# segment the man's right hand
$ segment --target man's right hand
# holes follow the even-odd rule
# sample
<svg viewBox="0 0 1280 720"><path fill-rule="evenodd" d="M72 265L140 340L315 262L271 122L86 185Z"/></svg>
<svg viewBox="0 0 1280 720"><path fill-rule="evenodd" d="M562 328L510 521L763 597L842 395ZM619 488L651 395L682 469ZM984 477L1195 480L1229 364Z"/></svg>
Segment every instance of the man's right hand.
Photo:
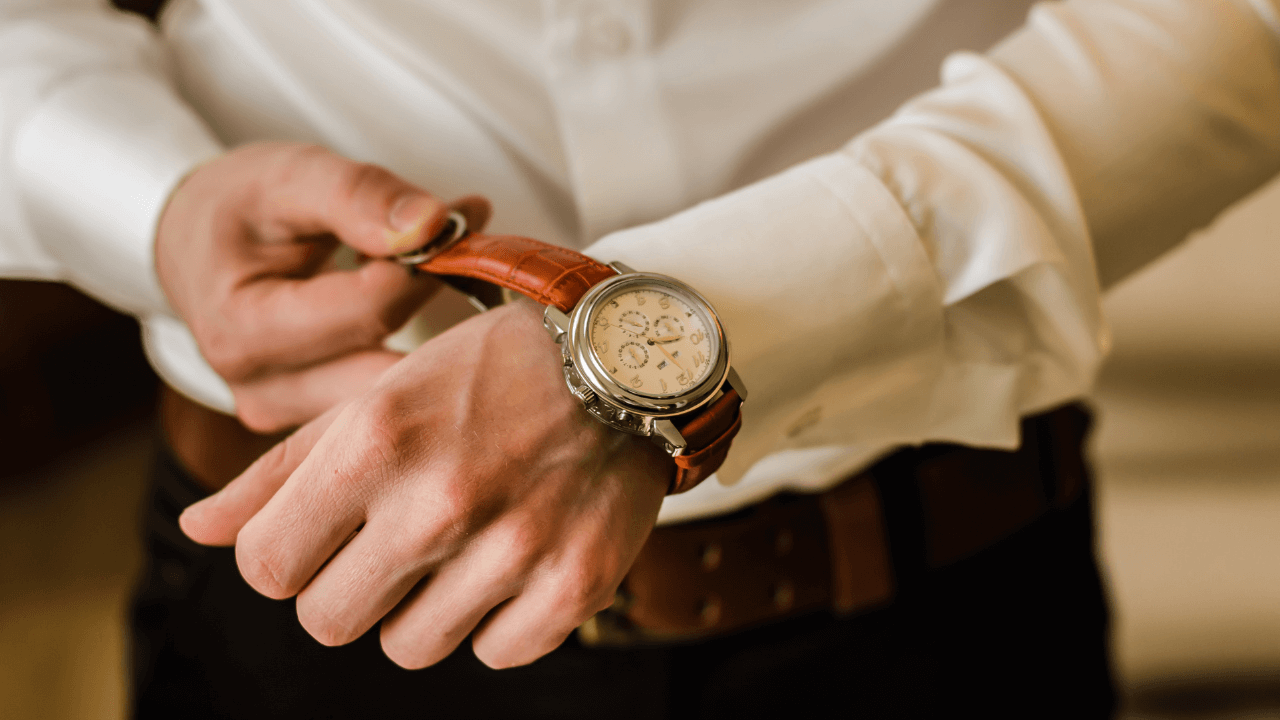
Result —
<svg viewBox="0 0 1280 720"><path fill-rule="evenodd" d="M288 143L263 143L242 147L198 168L176 188L159 222L156 244L158 278L171 304L190 327L206 360L231 386L240 420L257 432L273 432L307 422L339 402L358 396L401 355L383 348L384 338L404 324L440 285L428 276L413 276L387 256L419 247L443 228L450 208L464 213L471 228L479 230L490 216L487 200L473 196L448 204L377 166L352 161L319 147ZM372 259L352 271L335 270L328 262L341 241Z"/></svg>

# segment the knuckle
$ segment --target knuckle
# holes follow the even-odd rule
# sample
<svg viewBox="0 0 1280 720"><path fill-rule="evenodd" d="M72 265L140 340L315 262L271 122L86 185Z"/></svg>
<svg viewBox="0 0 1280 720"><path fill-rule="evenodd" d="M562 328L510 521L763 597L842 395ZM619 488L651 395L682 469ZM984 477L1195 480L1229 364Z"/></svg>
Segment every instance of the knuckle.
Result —
<svg viewBox="0 0 1280 720"><path fill-rule="evenodd" d="M482 663L493 670L500 670L512 667L518 664L510 659L512 654L504 648L496 648L487 643L474 642L473 647L473 652Z"/></svg>
<svg viewBox="0 0 1280 720"><path fill-rule="evenodd" d="M476 637L473 641L473 652L480 661L490 668L496 670L508 669L532 663L561 645L574 628L565 629L547 625L533 635L520 639L506 637L497 639L487 635Z"/></svg>
<svg viewBox="0 0 1280 720"><path fill-rule="evenodd" d="M251 354L247 352L241 339L236 333L219 323L192 321L191 326L192 333L197 339L201 354L209 364L221 377L230 382L234 382L248 377L254 371L254 363Z"/></svg>
<svg viewBox="0 0 1280 720"><path fill-rule="evenodd" d="M422 669L432 664L430 657L423 654L420 649L403 643L389 641L384 638L382 645L384 654L393 662L402 668L410 670Z"/></svg>
<svg viewBox="0 0 1280 720"><path fill-rule="evenodd" d="M267 402L263 401L255 394L242 391L234 392L237 417L245 427L257 434L273 434L284 430L292 425L291 419L282 415Z"/></svg>
<svg viewBox="0 0 1280 720"><path fill-rule="evenodd" d="M361 405L357 410L360 420L354 445L359 451L361 464L379 466L393 464L401 451L407 444L406 426L400 414L400 404L398 399L388 394L376 394L361 401Z"/></svg>
<svg viewBox="0 0 1280 720"><path fill-rule="evenodd" d="M511 579L517 579L527 575L536 566L543 555L547 544L546 530L535 522L512 522L495 534L494 543L495 551L503 558L505 565L504 575Z"/></svg>
<svg viewBox="0 0 1280 720"><path fill-rule="evenodd" d="M451 641L447 638L439 637L440 633L432 633L438 637L402 637L384 632L381 642L384 654L396 664L404 669L420 669L433 665L449 656L461 640L455 639Z"/></svg>
<svg viewBox="0 0 1280 720"><path fill-rule="evenodd" d="M278 559L258 548L259 544L254 537L238 537L235 550L237 564L242 575L248 584L261 594L272 599L286 599L296 593L296 588L292 588L288 583L283 581L284 569Z"/></svg>
<svg viewBox="0 0 1280 720"><path fill-rule="evenodd" d="M376 190L387 185L394 177L389 171L377 165L364 162L345 162L339 172L339 187L342 199L350 201L360 197L364 193Z"/></svg>
<svg viewBox="0 0 1280 720"><path fill-rule="evenodd" d="M598 571L588 568L582 568L565 576L560 586L561 590L558 604L567 617L572 618L575 625L599 611L602 607L611 604L614 588L613 584Z"/></svg>
<svg viewBox="0 0 1280 720"><path fill-rule="evenodd" d="M297 600L297 616L302 627L316 640L322 644L330 647L348 644L356 639L359 635L356 631L340 622L322 603L310 599L304 592Z"/></svg>

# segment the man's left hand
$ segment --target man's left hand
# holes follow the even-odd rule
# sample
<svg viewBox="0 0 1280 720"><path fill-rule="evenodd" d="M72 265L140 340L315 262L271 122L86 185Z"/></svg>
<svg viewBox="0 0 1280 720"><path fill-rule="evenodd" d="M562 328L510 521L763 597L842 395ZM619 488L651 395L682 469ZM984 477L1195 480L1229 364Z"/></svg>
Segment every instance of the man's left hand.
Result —
<svg viewBox="0 0 1280 720"><path fill-rule="evenodd" d="M522 301L478 315L430 341L391 368L365 396L328 412L292 435L219 493L187 509L180 521L185 532L198 543L235 546L240 571L252 587L273 599L297 595L298 618L310 634L327 646L351 642L383 618L381 638L385 653L400 666L417 669L444 659L472 631L475 654L495 669L529 663L555 648L584 620L612 603L614 594L652 528L670 477L671 461L649 441L612 430L590 417L564 387L558 350L547 337L535 305Z"/></svg>

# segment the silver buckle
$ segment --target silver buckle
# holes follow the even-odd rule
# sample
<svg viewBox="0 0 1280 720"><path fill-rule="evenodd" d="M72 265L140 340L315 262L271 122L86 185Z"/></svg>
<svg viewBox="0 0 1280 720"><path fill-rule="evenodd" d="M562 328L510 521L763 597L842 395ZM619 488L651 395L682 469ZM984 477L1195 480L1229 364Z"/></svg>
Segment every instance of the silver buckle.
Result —
<svg viewBox="0 0 1280 720"><path fill-rule="evenodd" d="M423 246L415 250L396 255L394 259L401 264L409 266L416 266L427 262L447 250L467 234L468 228L465 216L456 211L450 211L445 224L441 231Z"/></svg>

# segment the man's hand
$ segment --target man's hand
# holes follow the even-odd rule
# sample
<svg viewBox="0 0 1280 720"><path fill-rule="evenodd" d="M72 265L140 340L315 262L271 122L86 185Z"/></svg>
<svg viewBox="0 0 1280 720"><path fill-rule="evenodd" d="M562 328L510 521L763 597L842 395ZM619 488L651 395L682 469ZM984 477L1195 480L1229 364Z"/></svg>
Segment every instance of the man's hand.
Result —
<svg viewBox="0 0 1280 720"><path fill-rule="evenodd" d="M184 531L199 543L235 546L240 571L253 588L274 599L296 595L301 624L323 644L352 642L382 618L382 646L389 657L406 668L424 667L445 658L474 628L473 646L477 657L495 669L528 663L557 647L586 618L607 606L654 524L671 472L671 461L649 441L609 429L585 413L563 384L559 354L545 334L535 305L520 301L472 318L425 344L387 372L367 394L303 427L216 495L189 508L180 519Z"/></svg>
<svg viewBox="0 0 1280 720"><path fill-rule="evenodd" d="M340 241L375 259L419 247L444 226L450 206L379 167L350 161L319 147L287 143L262 143L239 148L197 169L174 191L158 225L156 245L158 275L170 303L192 330L203 355L232 388L241 420L255 431L270 432L302 424L336 404L360 394L401 355L383 349L383 339L406 322L439 286L429 277L414 277L392 261L374 259L355 270L338 271L328 265ZM483 198L469 197L454 204L478 230L488 218L489 206Z"/></svg>

